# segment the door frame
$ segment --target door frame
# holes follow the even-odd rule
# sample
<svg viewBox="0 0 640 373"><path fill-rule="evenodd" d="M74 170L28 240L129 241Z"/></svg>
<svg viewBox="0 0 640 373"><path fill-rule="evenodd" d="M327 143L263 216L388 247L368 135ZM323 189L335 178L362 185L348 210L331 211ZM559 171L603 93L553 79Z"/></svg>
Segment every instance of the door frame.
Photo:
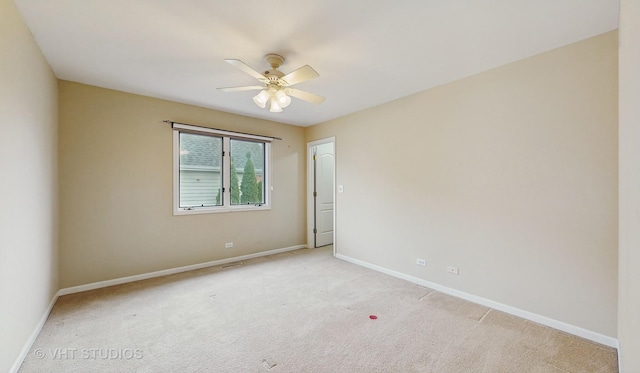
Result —
<svg viewBox="0 0 640 373"><path fill-rule="evenodd" d="M336 194L336 147L335 136L323 139L312 141L307 143L307 217L307 248L315 248L314 232L313 234L315 216L314 215L314 200L313 195L314 177L313 148L316 146L329 143L333 143L334 162L333 173L333 199L334 203L333 216L333 255L335 256L337 252L336 229L336 211L337 207Z"/></svg>

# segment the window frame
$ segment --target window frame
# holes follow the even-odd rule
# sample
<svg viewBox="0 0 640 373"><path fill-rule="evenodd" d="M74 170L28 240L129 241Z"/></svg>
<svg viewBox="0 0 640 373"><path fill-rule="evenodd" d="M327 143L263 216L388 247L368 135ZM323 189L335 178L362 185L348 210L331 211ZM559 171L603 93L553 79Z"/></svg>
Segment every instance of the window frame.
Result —
<svg viewBox="0 0 640 373"><path fill-rule="evenodd" d="M272 166L271 143L274 138L269 137L201 127L172 122L173 134L173 215L186 215L233 212L271 210L272 179L271 170ZM221 199L222 205L217 206L191 207L180 207L180 133L185 133L222 138L222 147L223 151L221 173L223 190ZM231 176L231 162L230 145L231 139L255 142L264 144L264 169L263 174L264 204L244 204L232 205L230 192Z"/></svg>

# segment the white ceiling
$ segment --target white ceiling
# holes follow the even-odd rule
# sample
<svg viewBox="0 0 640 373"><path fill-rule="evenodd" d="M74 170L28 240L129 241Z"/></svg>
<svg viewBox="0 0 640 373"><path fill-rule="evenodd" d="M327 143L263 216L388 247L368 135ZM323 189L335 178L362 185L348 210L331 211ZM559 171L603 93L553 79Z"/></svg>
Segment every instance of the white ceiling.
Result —
<svg viewBox="0 0 640 373"><path fill-rule="evenodd" d="M229 112L303 126L319 123L412 94L445 83L615 29L618 24L618 0L259 0L14 0L57 78L128 92L176 101ZM222 93L216 87L253 85L258 81L223 60L229 58L240 59L258 71L269 67L262 57L268 53L278 53L287 58L281 69L285 74L308 63L321 75L295 87L327 97L323 104L316 105L296 99L280 114L256 107L251 98L257 91Z"/></svg>

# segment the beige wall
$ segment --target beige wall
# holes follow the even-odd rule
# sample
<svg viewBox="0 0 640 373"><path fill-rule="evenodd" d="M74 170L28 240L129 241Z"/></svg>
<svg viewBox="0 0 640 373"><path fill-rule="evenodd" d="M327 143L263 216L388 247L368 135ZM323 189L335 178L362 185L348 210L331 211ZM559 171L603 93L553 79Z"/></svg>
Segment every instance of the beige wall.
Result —
<svg viewBox="0 0 640 373"><path fill-rule="evenodd" d="M617 34L612 32L342 118L307 128L306 141L336 136L337 184L344 185L344 192L337 197L337 250L340 254L616 338L617 257ZM459 266L459 277L445 272L446 265ZM416 258L426 258L427 267L416 266Z"/></svg>
<svg viewBox="0 0 640 373"><path fill-rule="evenodd" d="M633 0L621 0L619 74L620 89L619 106L619 126L620 194L619 204L620 222L619 254L620 258L619 295L619 324L618 329L621 372L637 372L640 366L640 72L638 68L640 64L640 22L640 2Z"/></svg>
<svg viewBox="0 0 640 373"><path fill-rule="evenodd" d="M186 105L68 82L62 80L59 84L60 116L59 146L60 150L60 280L62 288L270 250L305 244L304 172L305 149L303 128L240 116ZM272 146L273 162L273 179L272 210L244 212L172 216L172 129L161 121L166 119L223 129L281 137L283 141L275 141ZM234 242L234 249L224 249L224 242Z"/></svg>
<svg viewBox="0 0 640 373"><path fill-rule="evenodd" d="M0 125L2 129L0 136L0 235L0 297L2 305L0 309L0 372L9 371L42 318L58 288L57 277L57 159L56 155L57 121L57 90L56 79L18 13L12 1L0 0Z"/></svg>

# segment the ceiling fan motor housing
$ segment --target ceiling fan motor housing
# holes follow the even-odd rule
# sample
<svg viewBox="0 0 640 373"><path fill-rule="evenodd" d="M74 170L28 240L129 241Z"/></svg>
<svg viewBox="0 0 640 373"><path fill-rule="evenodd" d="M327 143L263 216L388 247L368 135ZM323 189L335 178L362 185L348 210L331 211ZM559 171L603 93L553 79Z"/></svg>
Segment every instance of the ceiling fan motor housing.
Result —
<svg viewBox="0 0 640 373"><path fill-rule="evenodd" d="M275 84L279 84L279 78L283 77L285 74L276 69L283 64L285 60L281 55L275 54L266 54L265 59L271 67L271 69L264 71L263 75L269 80L269 83Z"/></svg>
<svg viewBox="0 0 640 373"><path fill-rule="evenodd" d="M268 79L271 80L276 80L284 76L286 74L284 74L278 70L272 69L273 70L268 70L264 71L263 75Z"/></svg>

